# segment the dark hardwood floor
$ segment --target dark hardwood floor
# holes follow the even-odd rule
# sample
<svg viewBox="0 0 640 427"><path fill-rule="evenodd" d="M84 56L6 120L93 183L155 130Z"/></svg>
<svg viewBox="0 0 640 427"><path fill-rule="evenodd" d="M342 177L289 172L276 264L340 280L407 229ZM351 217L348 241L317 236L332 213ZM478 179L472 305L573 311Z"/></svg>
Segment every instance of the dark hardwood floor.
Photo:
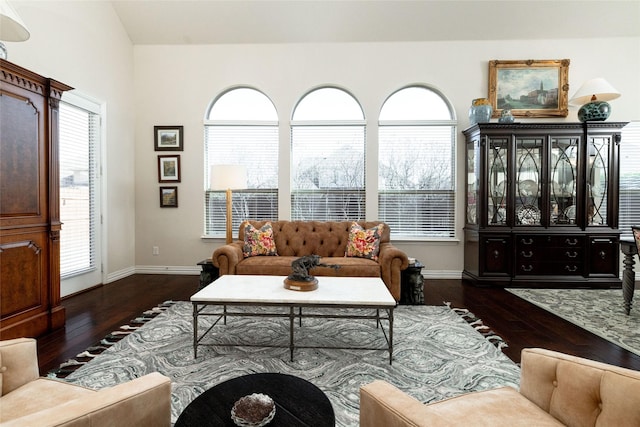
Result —
<svg viewBox="0 0 640 427"><path fill-rule="evenodd" d="M469 309L494 331L506 340L509 347L504 350L505 354L516 362L520 362L520 351L526 347L541 347L638 370L640 370L640 357L617 346L514 296L501 288L478 288L458 280L425 280L425 304L442 305L444 301L451 302L452 306ZM65 328L51 333L38 339L40 371L43 375L97 342L112 331L127 323L144 311L167 300L187 300L196 291L199 281L199 276L159 275L134 275L65 299L62 304L66 308L67 320Z"/></svg>

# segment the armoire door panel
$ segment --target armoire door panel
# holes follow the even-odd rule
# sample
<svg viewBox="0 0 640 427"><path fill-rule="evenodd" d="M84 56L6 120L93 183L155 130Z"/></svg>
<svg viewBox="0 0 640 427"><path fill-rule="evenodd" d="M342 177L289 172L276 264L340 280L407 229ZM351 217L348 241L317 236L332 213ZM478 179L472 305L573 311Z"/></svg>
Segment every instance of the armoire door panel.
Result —
<svg viewBox="0 0 640 427"><path fill-rule="evenodd" d="M48 289L42 286L47 270L48 254L46 241L47 237L46 233L33 233L35 234L16 236L20 240L10 241L1 241L0 246L0 264L2 268L0 272L0 289L2 297L0 301L0 308L3 319L7 318L34 308L42 307L46 309L48 298Z"/></svg>
<svg viewBox="0 0 640 427"><path fill-rule="evenodd" d="M41 160L41 151L39 143L39 112L32 103L27 100L4 93L0 93L0 120L2 127L0 150L0 158L2 158L2 167L0 171L0 213L3 217L20 216L35 216L41 212L40 200Z"/></svg>

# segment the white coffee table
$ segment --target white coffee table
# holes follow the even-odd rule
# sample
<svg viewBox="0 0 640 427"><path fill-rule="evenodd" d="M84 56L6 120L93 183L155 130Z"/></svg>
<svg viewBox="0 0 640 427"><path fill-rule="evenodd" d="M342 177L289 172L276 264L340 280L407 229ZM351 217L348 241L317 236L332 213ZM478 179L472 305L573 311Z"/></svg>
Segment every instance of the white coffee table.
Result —
<svg viewBox="0 0 640 427"><path fill-rule="evenodd" d="M226 316L244 316L285 317L289 319L289 340L290 356L292 361L295 346L294 335L294 321L297 317L301 323L303 317L358 319L373 319L382 331L386 341L390 364L392 363L393 345L393 311L397 303L380 278L362 277L317 277L319 284L318 289L311 291L297 291L284 289L284 276L224 275L193 295L190 299L193 305L193 335L194 357L197 357L197 345L229 345L202 343L203 338L221 321L226 322ZM228 310L228 306L289 307L288 313L257 313L235 312ZM371 314L345 314L324 310L320 313L304 313L305 308L371 309ZM198 333L198 318L204 316L214 316L218 318L202 335ZM382 325L382 321L388 321L388 334ZM223 309L210 311L209 306L219 306ZM379 350L382 348L369 348L355 347L364 350ZM252 345L248 343L239 345Z"/></svg>

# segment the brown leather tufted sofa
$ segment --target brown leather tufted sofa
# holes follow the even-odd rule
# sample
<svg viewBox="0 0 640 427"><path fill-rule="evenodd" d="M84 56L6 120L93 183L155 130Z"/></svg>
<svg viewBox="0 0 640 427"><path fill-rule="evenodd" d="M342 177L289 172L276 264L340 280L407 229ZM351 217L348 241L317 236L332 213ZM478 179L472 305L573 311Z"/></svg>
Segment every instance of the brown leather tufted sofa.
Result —
<svg viewBox="0 0 640 427"><path fill-rule="evenodd" d="M383 381L375 381L360 388L360 427L421 427L425 426L434 427L470 425L477 427L495 427L500 426L519 427L569 426L576 427L640 427L640 372L544 349L531 349L522 350L520 390L508 387L470 393L426 405L401 391L392 385Z"/></svg>
<svg viewBox="0 0 640 427"><path fill-rule="evenodd" d="M341 265L339 269L324 267L316 267L309 272L314 276L381 277L395 299L399 301L401 293L401 271L408 267L408 256L391 244L389 227L385 224L381 238L379 257L377 261L364 258L344 257L350 228L352 221L335 222L313 221L260 221L248 220L240 225L238 240L218 248L212 254L212 264L219 268L220 275L231 274L258 275L275 275L288 276L291 272L291 262L300 256L315 255L321 256L321 263ZM278 256L267 256L243 257L244 229L247 222L259 229L268 222L272 224ZM361 221L360 225L365 228L370 228L382 223Z"/></svg>

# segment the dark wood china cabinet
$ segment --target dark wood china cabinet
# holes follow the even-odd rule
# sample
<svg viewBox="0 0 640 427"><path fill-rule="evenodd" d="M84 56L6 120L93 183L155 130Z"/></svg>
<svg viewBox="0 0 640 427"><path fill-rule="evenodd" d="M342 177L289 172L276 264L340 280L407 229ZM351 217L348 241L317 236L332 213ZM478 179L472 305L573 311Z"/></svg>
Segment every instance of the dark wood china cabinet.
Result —
<svg viewBox="0 0 640 427"><path fill-rule="evenodd" d="M65 311L60 302L60 271L59 267L60 241L58 143L58 122L59 102L63 93L71 87L18 66L10 62L0 59L0 336L3 340L18 337L36 337L48 331L62 327L65 323Z"/></svg>
<svg viewBox="0 0 640 427"><path fill-rule="evenodd" d="M619 155L621 130L627 123L611 122L559 123L479 123L463 131L466 143L466 207L464 263L463 277L479 285L542 287L619 287L619 242L618 219Z"/></svg>

